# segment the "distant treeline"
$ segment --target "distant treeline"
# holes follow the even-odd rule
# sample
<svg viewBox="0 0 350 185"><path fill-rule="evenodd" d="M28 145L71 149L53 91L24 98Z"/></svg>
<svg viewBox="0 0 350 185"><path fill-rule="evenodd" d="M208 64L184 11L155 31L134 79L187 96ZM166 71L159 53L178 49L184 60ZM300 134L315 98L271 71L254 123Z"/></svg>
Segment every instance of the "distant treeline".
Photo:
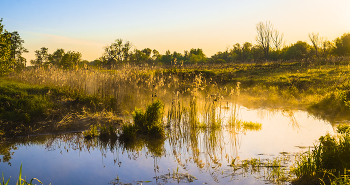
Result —
<svg viewBox="0 0 350 185"><path fill-rule="evenodd" d="M257 34L255 46L249 42L234 44L232 48L222 52L220 51L210 57L206 56L201 48L193 48L183 53L167 51L165 54L161 54L155 49L146 48L141 50L135 48L129 41L125 41L118 39L110 45L105 47L103 55L98 59L91 61L82 60L81 53L74 51L65 52L64 49L58 49L52 53L48 53L48 48L43 47L35 51L36 59L29 61L34 67L41 66L48 66L52 65L64 68L70 68L87 65L92 65L101 67L114 68L124 64L147 65L164 65L181 64L212 63L234 63L257 62L269 60L270 61L282 61L294 59L298 60L334 56L345 56L350 55L350 33L346 33L332 41L320 37L318 33L309 33L309 38L311 45L304 41L299 41L290 45L284 45L283 35L276 30L270 22L261 22L256 25ZM0 75L5 74L14 70L23 68L27 66L27 60L22 57L22 53L28 52L22 45L24 42L17 32L9 32L3 29L4 25L1 24L2 18L0 21Z"/></svg>

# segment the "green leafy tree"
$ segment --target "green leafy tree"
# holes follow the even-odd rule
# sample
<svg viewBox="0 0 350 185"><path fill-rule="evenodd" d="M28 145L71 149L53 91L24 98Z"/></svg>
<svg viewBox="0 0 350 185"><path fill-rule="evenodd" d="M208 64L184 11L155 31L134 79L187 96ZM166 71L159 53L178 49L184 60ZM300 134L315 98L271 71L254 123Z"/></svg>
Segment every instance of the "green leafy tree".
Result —
<svg viewBox="0 0 350 185"><path fill-rule="evenodd" d="M2 20L4 19L0 19L0 75L5 75L10 72L13 71L13 67L15 63L15 61L11 60L11 50L9 42L10 38L10 35L6 34L6 30L4 30L4 25L2 24Z"/></svg>
<svg viewBox="0 0 350 185"><path fill-rule="evenodd" d="M334 53L337 55L342 56L346 55L350 55L350 33L347 33L343 34L339 39L339 37L334 40L335 46Z"/></svg>
<svg viewBox="0 0 350 185"><path fill-rule="evenodd" d="M54 53L49 55L49 63L56 66L60 66L61 64L61 62L65 54L65 53L64 49L57 49Z"/></svg>
<svg viewBox="0 0 350 185"><path fill-rule="evenodd" d="M121 63L124 61L128 61L131 55L131 51L132 47L131 43L128 41L127 40L124 44L122 39L117 39L116 41L109 46L105 47L105 51L102 57L100 58L104 64L108 67L111 67Z"/></svg>
<svg viewBox="0 0 350 185"><path fill-rule="evenodd" d="M27 53L28 51L27 49L23 47L24 40L22 39L17 31L15 31L10 33L11 32L4 33L9 36L8 44L10 45L11 55L10 60L15 61L15 66L13 66L17 69L22 69L26 67L26 59L23 57L22 56L23 53Z"/></svg>
<svg viewBox="0 0 350 185"><path fill-rule="evenodd" d="M49 60L48 48L44 47L43 47L41 48L39 49L41 50L36 50L35 53L36 59L30 61L30 63L36 67L41 67L47 64L48 64Z"/></svg>
<svg viewBox="0 0 350 185"><path fill-rule="evenodd" d="M311 53L311 49L312 47L308 44L307 43L302 41L299 41L289 47L285 48L285 53L284 58L288 60L289 59L303 59L309 57Z"/></svg>
<svg viewBox="0 0 350 185"><path fill-rule="evenodd" d="M3 24L2 23L3 19L0 19L0 75L5 75L9 73L10 72L14 71L14 69L21 69L25 67L26 65L26 60L23 56L22 58L22 53L27 52L28 52L22 45L24 42L16 31L11 33L6 31Z"/></svg>
<svg viewBox="0 0 350 185"><path fill-rule="evenodd" d="M321 54L323 57L327 57L327 56L331 55L332 50L336 47L335 46L334 43L328 40L324 40L326 41L323 41L321 50Z"/></svg>
<svg viewBox="0 0 350 185"><path fill-rule="evenodd" d="M163 54L160 59L161 59L161 63L166 64L168 65L172 63L173 59L173 57L170 51L171 50L167 50L164 56Z"/></svg>
<svg viewBox="0 0 350 185"><path fill-rule="evenodd" d="M238 43L237 43L233 45L232 54L233 52L234 59L237 61L242 61L242 53L243 53L241 45Z"/></svg>
<svg viewBox="0 0 350 185"><path fill-rule="evenodd" d="M82 54L78 52L72 51L67 51L69 52L65 53L61 61L60 62L60 66L66 69L73 68L73 67L77 67L82 60L81 61Z"/></svg>
<svg viewBox="0 0 350 185"><path fill-rule="evenodd" d="M197 49L192 48L190 51L189 63L193 63L206 62L207 60L207 59L202 49L199 48Z"/></svg>
<svg viewBox="0 0 350 185"><path fill-rule="evenodd" d="M155 48L152 52L153 53L152 57L153 61L160 61L161 56L159 52L159 50L158 52Z"/></svg>

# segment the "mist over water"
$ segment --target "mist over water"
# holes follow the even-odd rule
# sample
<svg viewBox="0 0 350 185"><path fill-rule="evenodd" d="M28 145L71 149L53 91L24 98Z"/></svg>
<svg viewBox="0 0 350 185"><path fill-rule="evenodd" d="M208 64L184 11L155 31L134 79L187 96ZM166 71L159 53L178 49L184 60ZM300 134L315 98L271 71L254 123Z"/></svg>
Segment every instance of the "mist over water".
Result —
<svg viewBox="0 0 350 185"><path fill-rule="evenodd" d="M5 178L11 176L10 183L15 183L21 162L23 166L22 175L26 175L28 180L34 177L39 179L45 184L117 184L130 183L135 184L139 183L150 184L182 184L190 182L194 184L233 184L258 184L265 183L272 184L277 183L268 179L269 168L261 168L257 170L243 168L236 170L231 166L232 160L242 161L246 159L258 158L262 161L272 160L278 157L283 158L286 165L291 165L294 157L297 153L308 151L319 138L327 133L334 134L332 126L327 122L316 119L304 111L271 109L251 109L241 106L237 108L237 119L241 120L261 123L261 129L252 130L229 126L228 123L234 103L218 102L217 110L221 109L222 126L219 130L209 128L197 130L192 130L184 125L172 126L166 130L167 136L165 140L157 140L139 139L133 143L127 143L117 140L102 141L97 138L90 140L85 140L81 133L56 135L50 135L22 138L3 146L1 150L3 157L0 169L4 172Z"/></svg>

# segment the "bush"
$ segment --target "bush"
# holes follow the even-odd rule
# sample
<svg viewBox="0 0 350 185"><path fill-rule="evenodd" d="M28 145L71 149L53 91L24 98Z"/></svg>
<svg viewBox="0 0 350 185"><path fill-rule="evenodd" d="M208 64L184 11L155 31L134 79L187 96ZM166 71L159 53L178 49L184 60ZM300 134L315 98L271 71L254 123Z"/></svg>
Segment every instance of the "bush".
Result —
<svg viewBox="0 0 350 185"><path fill-rule="evenodd" d="M161 121L162 121L164 110L164 106L162 102L158 100L147 106L146 111L146 112L142 111L144 110L136 109L133 113L134 124L123 125L123 132L122 137L127 138L129 139L135 137L136 133L153 137L159 138L164 137L165 133L164 134L164 129Z"/></svg>

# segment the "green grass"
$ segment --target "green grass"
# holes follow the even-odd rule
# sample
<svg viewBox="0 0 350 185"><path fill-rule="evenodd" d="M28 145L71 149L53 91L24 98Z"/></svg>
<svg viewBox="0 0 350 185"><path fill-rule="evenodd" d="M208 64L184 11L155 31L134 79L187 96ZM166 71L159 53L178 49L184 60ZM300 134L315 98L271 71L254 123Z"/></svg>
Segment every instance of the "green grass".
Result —
<svg viewBox="0 0 350 185"><path fill-rule="evenodd" d="M84 131L83 134L86 139L91 139L91 138L99 136L98 127L98 125L91 125L89 130Z"/></svg>
<svg viewBox="0 0 350 185"><path fill-rule="evenodd" d="M340 174L346 175L347 169L350 169L350 126L348 125L342 124L337 126L338 136L332 136L328 134L319 138L319 144L315 146L315 149L306 153L305 155L301 155L296 162L296 166L290 170L298 177L297 181L306 181L314 179L320 179L328 184L334 181L349 181L345 176L340 176Z"/></svg>
<svg viewBox="0 0 350 185"><path fill-rule="evenodd" d="M22 163L20 167L19 177L16 183L16 185L34 185L33 182L33 180L35 180L39 182L41 184L43 184L40 180L36 178L32 178L29 183L28 181L27 183L26 179L22 179ZM10 178L5 182L4 178L4 174L2 172L2 181L1 185L8 185Z"/></svg>
<svg viewBox="0 0 350 185"><path fill-rule="evenodd" d="M50 90L48 87L31 85L10 81L4 79L0 79L0 119L3 121L26 122L25 123L33 121L37 117L42 117L46 115L48 109L53 109L54 105L50 100L48 94Z"/></svg>
<svg viewBox="0 0 350 185"><path fill-rule="evenodd" d="M123 125L123 133L121 137L124 138L129 138L127 139L133 138L137 135L139 134L157 138L161 138L165 136L165 133L164 128L162 122L164 110L164 105L161 101L157 100L156 101L148 105L145 112L143 110L139 109L135 109L133 116L134 123L133 124L129 124Z"/></svg>
<svg viewBox="0 0 350 185"><path fill-rule="evenodd" d="M50 100L50 88L44 86L34 85L30 85L13 81L11 81L1 78L0 81L0 138L5 137L12 137L19 134L24 133L30 130L35 124L35 122L45 119L49 115L51 110L57 108L57 105Z"/></svg>

